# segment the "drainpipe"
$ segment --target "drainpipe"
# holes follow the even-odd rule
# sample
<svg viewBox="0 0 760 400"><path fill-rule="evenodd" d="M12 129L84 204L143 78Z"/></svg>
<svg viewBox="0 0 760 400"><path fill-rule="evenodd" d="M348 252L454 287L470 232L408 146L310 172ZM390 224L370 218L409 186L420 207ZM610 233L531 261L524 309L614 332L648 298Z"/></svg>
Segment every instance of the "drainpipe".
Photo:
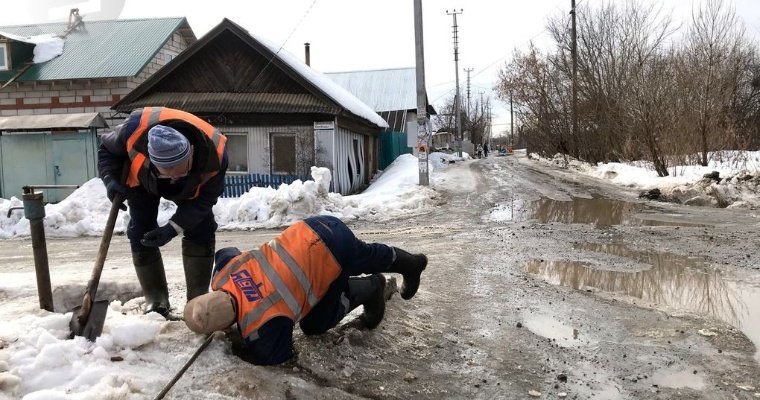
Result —
<svg viewBox="0 0 760 400"><path fill-rule="evenodd" d="M310 44L311 43L308 42L304 43L305 49L305 64L308 66L310 66Z"/></svg>

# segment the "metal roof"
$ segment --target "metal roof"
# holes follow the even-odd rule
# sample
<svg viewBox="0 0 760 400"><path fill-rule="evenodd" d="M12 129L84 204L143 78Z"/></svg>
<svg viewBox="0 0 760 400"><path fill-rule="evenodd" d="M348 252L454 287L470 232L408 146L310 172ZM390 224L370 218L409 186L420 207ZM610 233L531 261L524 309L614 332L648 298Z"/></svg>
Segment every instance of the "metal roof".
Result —
<svg viewBox="0 0 760 400"><path fill-rule="evenodd" d="M85 128L103 128L107 127L106 120L98 113L76 113L72 114L62 114L0 117L0 130L4 131L21 130L38 130L74 128L78 129Z"/></svg>
<svg viewBox="0 0 760 400"><path fill-rule="evenodd" d="M122 20L85 21L82 27L77 28L66 37L63 54L47 62L33 65L16 80L21 81L58 80L136 76L155 55L176 30L182 27L189 27L185 18L167 18ZM49 24L10 26L0 27L0 31L21 36L33 36L48 33L59 34L65 31L68 23L47 23ZM0 72L0 81L6 81L16 74L19 70Z"/></svg>
<svg viewBox="0 0 760 400"><path fill-rule="evenodd" d="M417 108L416 91L416 73L414 67L406 68L326 73L329 78L353 94L376 111L411 110Z"/></svg>
<svg viewBox="0 0 760 400"><path fill-rule="evenodd" d="M387 123L375 111L338 84L307 66L294 56L262 38L252 36L247 30L225 18L222 22L115 104L112 109L126 111L149 105L170 105L190 111L189 107L203 107L205 112L218 113L231 112L235 109L242 113L318 113L344 116L375 129L387 128ZM286 87L290 92L273 92L264 91L270 84L260 87L252 86L242 87L221 85L219 90L208 90L215 85L208 85L212 80L235 83L243 76L246 68L254 68L253 81L263 74L271 64L273 73L266 79L275 80L291 80L298 84L298 92L294 93L292 87ZM211 79L190 75L192 82L188 84L188 71L196 71L199 66L198 59L204 59L208 64L207 54L217 54L218 59L237 59L239 64L232 68L220 62L215 62L200 70L202 75L217 74ZM180 96L186 102L176 105ZM163 85L170 79L173 85ZM235 44L231 48L226 44ZM263 102L275 102L270 105ZM166 91L163 86L170 86ZM196 87L202 88L193 92Z"/></svg>

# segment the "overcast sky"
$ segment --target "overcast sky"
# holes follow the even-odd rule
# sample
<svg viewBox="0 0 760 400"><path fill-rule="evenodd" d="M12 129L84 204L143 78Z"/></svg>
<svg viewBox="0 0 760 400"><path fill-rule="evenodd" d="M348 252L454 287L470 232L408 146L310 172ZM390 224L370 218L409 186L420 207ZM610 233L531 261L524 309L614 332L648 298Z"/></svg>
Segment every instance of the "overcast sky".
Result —
<svg viewBox="0 0 760 400"><path fill-rule="evenodd" d="M199 38L226 17L254 33L280 45L298 57L303 58L303 42L311 42L311 67L323 72L377 69L415 66L413 0L239 0L219 0L209 1L187 0L38 0L11 1L5 0L0 18L0 25L36 23L52 19L65 19L70 8L77 7L89 19L185 16ZM509 60L515 48L526 49L531 39L544 47L550 43L545 31L547 17L568 15L571 0L423 0L426 82L431 103L439 107L443 99L455 91L452 33L452 18L446 10L464 10L458 17L460 42L459 46L460 86L465 97L466 74L464 68L471 68L471 97L492 96L494 103L494 133L509 129L508 108L496 99L492 89L496 81L498 69ZM733 4L751 36L760 39L760 0L735 0ZM662 5L664 11L673 13L676 20L684 20L690 16L693 0L643 0ZM577 0L578 5L599 5L605 0Z"/></svg>

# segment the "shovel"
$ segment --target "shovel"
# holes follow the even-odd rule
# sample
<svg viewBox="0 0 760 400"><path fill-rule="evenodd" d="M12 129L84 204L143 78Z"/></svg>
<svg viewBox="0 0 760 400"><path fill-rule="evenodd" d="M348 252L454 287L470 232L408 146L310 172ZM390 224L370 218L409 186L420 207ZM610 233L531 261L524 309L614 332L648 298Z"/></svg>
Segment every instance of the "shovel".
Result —
<svg viewBox="0 0 760 400"><path fill-rule="evenodd" d="M94 301L97 291L102 271L113 234L113 231L120 207L124 199L122 195L117 193L114 197L97 256L94 268L83 298L82 305L74 308L72 318L69 325L71 331L70 338L77 336L82 336L86 338L90 341L94 341L102 332L103 327L109 304L109 300Z"/></svg>

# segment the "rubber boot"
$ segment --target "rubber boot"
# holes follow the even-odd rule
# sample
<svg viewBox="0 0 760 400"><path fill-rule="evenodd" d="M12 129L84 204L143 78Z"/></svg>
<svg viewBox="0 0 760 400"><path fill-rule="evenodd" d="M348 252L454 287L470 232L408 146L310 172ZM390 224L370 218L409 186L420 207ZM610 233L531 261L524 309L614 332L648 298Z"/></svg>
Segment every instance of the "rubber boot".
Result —
<svg viewBox="0 0 760 400"><path fill-rule="evenodd" d="M202 245L197 244L189 240L183 238L182 243L182 253L183 265L186 283L187 301L204 294L208 293L214 261L214 254L215 242Z"/></svg>
<svg viewBox="0 0 760 400"><path fill-rule="evenodd" d="M417 292L420 282L421 275L427 264L427 257L423 254L412 254L402 249L394 247L396 257L389 269L389 272L400 273L403 277L403 283L400 292L401 297L406 300L411 299Z"/></svg>
<svg viewBox="0 0 760 400"><path fill-rule="evenodd" d="M363 314L359 317L366 328L373 329L377 327L383 319L385 311L385 296L384 292L386 280L382 274L376 274L366 277L352 277L348 279L349 303L349 312L360 305L364 306Z"/></svg>
<svg viewBox="0 0 760 400"><path fill-rule="evenodd" d="M156 248L132 253L133 261L138 279L144 295L146 307L145 313L156 312L169 319L170 315L170 308L168 290L164 267L161 255L160 250Z"/></svg>

